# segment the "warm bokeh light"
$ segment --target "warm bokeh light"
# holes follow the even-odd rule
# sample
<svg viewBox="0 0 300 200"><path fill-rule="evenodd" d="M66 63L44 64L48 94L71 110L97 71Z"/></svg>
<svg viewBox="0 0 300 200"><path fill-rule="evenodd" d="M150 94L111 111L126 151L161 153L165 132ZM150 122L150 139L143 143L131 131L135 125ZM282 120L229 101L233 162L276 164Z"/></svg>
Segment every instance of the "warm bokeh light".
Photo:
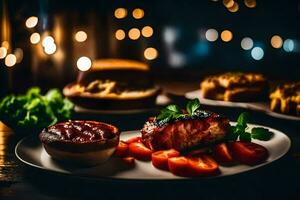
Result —
<svg viewBox="0 0 300 200"><path fill-rule="evenodd" d="M77 61L77 68L81 71L86 71L90 69L92 65L91 59L87 57L83 56L84 57L80 57Z"/></svg>
<svg viewBox="0 0 300 200"><path fill-rule="evenodd" d="M20 63L22 61L23 57L23 50L21 48L17 48L14 50L14 54L16 57L16 63Z"/></svg>
<svg viewBox="0 0 300 200"><path fill-rule="evenodd" d="M244 4L249 8L253 8L256 7L256 0L244 0Z"/></svg>
<svg viewBox="0 0 300 200"><path fill-rule="evenodd" d="M8 54L5 59L5 64L7 67L11 67L15 65L16 63L16 56L12 54Z"/></svg>
<svg viewBox="0 0 300 200"><path fill-rule="evenodd" d="M144 10L139 8L137 8L133 10L132 15L135 19L140 19L144 17Z"/></svg>
<svg viewBox="0 0 300 200"><path fill-rule="evenodd" d="M234 4L234 0L223 0L223 5L227 8L229 8L233 6Z"/></svg>
<svg viewBox="0 0 300 200"><path fill-rule="evenodd" d="M114 13L114 14L117 19L121 19L126 17L127 15L127 10L124 8L117 8Z"/></svg>
<svg viewBox="0 0 300 200"><path fill-rule="evenodd" d="M294 41L290 39L286 39L283 44L283 48L286 52L290 52L294 51L295 45Z"/></svg>
<svg viewBox="0 0 300 200"><path fill-rule="evenodd" d="M145 37L151 37L153 34L153 28L150 26L146 26L144 27L143 27L142 31L142 35Z"/></svg>
<svg viewBox="0 0 300 200"><path fill-rule="evenodd" d="M36 26L38 22L38 18L36 16L32 16L30 17L26 20L25 24L27 28L32 28Z"/></svg>
<svg viewBox="0 0 300 200"><path fill-rule="evenodd" d="M213 42L217 40L218 38L218 34L217 30L213 29L208 29L205 34L206 39L211 42Z"/></svg>
<svg viewBox="0 0 300 200"><path fill-rule="evenodd" d="M55 43L50 43L45 46L44 47L44 52L49 55L54 54L55 53L57 48Z"/></svg>
<svg viewBox="0 0 300 200"><path fill-rule="evenodd" d="M50 45L54 43L54 38L51 36L47 36L43 39L42 44L42 46L44 47L48 47L46 46Z"/></svg>
<svg viewBox="0 0 300 200"><path fill-rule="evenodd" d="M75 36L75 40L78 42L83 42L87 40L87 33L83 31L79 31L77 32L76 32Z"/></svg>
<svg viewBox="0 0 300 200"><path fill-rule="evenodd" d="M283 44L283 41L281 37L277 35L274 35L271 39L271 44L273 48L281 48Z"/></svg>
<svg viewBox="0 0 300 200"><path fill-rule="evenodd" d="M151 47L150 47L146 49L145 49L144 53L144 57L148 60L155 60L153 59L157 58L158 54L158 52L155 48Z"/></svg>
<svg viewBox="0 0 300 200"><path fill-rule="evenodd" d="M261 60L263 58L264 54L264 52L262 48L260 47L254 47L251 51L251 55L253 58L253 59L257 60Z"/></svg>
<svg viewBox="0 0 300 200"><path fill-rule="evenodd" d="M8 41L3 41L2 43L2 47L7 48L5 49L9 49L10 45Z"/></svg>
<svg viewBox="0 0 300 200"><path fill-rule="evenodd" d="M233 12L237 12L239 10L239 6L237 2L234 2L233 6L228 8L229 11L235 13Z"/></svg>
<svg viewBox="0 0 300 200"><path fill-rule="evenodd" d="M129 30L128 34L129 38L133 40L137 40L140 36L140 32L139 29L135 28L133 28Z"/></svg>
<svg viewBox="0 0 300 200"><path fill-rule="evenodd" d="M241 44L242 49L246 50L250 50L253 46L253 40L251 38L247 37L246 37L242 39Z"/></svg>
<svg viewBox="0 0 300 200"><path fill-rule="evenodd" d="M228 42L232 40L233 36L232 32L228 30L224 30L224 32L223 30L221 34L221 38L224 42Z"/></svg>
<svg viewBox="0 0 300 200"><path fill-rule="evenodd" d="M2 59L6 57L7 53L7 49L4 47L0 47L0 59Z"/></svg>
<svg viewBox="0 0 300 200"><path fill-rule="evenodd" d="M40 39L40 34L35 32L36 33L32 33L30 37L30 41L32 44L36 44L39 43Z"/></svg>
<svg viewBox="0 0 300 200"><path fill-rule="evenodd" d="M125 34L126 35L124 30L120 29L119 29L115 32L115 36L117 40L122 40L125 38Z"/></svg>

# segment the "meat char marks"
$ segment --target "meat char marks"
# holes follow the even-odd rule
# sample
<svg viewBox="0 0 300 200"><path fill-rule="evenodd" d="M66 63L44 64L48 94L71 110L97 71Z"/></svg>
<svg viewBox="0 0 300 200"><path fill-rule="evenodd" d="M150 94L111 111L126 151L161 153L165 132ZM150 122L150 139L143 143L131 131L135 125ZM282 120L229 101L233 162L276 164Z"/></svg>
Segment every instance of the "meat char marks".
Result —
<svg viewBox="0 0 300 200"><path fill-rule="evenodd" d="M173 121L167 122L157 121L154 117L146 122L142 130L141 129L143 143L149 148L153 150L169 149L173 148L177 150L183 150L187 149L203 144L203 145L213 143L223 139L228 132L230 125L228 119L217 114L205 111L199 110L191 116L185 116Z"/></svg>

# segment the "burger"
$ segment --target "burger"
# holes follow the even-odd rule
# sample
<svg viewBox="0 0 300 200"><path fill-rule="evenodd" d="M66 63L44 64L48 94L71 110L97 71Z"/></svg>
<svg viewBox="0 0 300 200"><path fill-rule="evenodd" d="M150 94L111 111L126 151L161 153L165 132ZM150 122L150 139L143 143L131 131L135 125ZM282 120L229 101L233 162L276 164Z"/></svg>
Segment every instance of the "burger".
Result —
<svg viewBox="0 0 300 200"><path fill-rule="evenodd" d="M80 73L79 80L66 86L63 90L64 95L74 102L77 105L87 108L94 108L103 110L134 109L149 108L155 105L157 95L159 94L160 89L155 85L150 73L150 69L148 65L139 61L122 59L102 59L93 61L92 67L89 71Z"/></svg>

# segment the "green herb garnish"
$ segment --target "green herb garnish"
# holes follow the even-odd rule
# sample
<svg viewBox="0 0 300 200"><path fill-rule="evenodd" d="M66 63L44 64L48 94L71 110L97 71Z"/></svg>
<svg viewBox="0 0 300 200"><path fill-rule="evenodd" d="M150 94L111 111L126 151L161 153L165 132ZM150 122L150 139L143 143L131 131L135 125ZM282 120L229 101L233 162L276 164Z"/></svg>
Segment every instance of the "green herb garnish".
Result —
<svg viewBox="0 0 300 200"><path fill-rule="evenodd" d="M267 140L271 139L271 138L273 134L267 129L259 127L252 128L251 132L248 132L247 129L248 128L247 124L249 120L249 114L246 112L244 112L240 114L237 120L237 124L235 126L231 126L230 128L230 132L227 137L228 140L234 141L238 139L241 141L251 141L251 139L255 139L267 141Z"/></svg>
<svg viewBox="0 0 300 200"><path fill-rule="evenodd" d="M199 99L194 99L190 101L189 101L186 106L186 109L189 114L189 115L193 115L195 111L199 109L200 107L200 103Z"/></svg>

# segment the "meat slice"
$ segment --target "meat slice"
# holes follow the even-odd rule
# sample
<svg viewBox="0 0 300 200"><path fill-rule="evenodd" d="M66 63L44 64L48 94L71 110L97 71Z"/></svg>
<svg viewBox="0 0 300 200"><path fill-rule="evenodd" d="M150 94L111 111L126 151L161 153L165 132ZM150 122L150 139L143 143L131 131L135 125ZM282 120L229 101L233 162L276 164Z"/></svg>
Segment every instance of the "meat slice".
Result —
<svg viewBox="0 0 300 200"><path fill-rule="evenodd" d="M141 131L142 135L142 142L149 148L153 150L169 149L173 148L177 150L183 150L191 148L195 146L208 144L216 142L223 139L228 132L230 125L228 119L217 114L205 111L198 111L192 116L186 116L176 120L166 123L158 121L154 118L147 121Z"/></svg>

